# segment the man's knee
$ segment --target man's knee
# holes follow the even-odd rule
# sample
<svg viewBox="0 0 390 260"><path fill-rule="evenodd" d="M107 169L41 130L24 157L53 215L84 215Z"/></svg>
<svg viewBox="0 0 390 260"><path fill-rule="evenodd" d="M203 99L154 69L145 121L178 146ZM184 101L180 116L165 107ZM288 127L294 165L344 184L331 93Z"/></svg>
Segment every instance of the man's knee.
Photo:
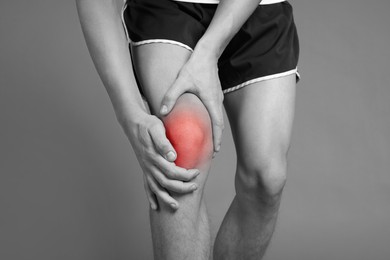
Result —
<svg viewBox="0 0 390 260"><path fill-rule="evenodd" d="M238 170L236 178L236 182L237 192L242 192L251 196L258 196L264 198L264 196L269 197L278 197L282 192L286 182L287 164L286 156L264 155L257 158L250 159L238 164Z"/></svg>
<svg viewBox="0 0 390 260"><path fill-rule="evenodd" d="M189 105L181 103L173 109L169 115L165 118L164 122L167 137L172 144L177 154L177 158L175 161L176 165L188 169L195 168L211 159L213 147L210 120L207 113L198 107L193 107L194 105L190 103Z"/></svg>

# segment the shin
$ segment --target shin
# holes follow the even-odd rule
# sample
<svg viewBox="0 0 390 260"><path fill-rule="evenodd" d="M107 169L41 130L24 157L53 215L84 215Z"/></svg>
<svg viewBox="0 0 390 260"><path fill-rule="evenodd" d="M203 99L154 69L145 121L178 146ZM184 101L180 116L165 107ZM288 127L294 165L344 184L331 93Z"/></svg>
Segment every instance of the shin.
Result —
<svg viewBox="0 0 390 260"><path fill-rule="evenodd" d="M168 116L162 119L166 129L166 135L174 147L177 154L176 165L185 168L197 168L201 173L194 181L198 184L198 189L192 193L188 194L171 194L179 203L179 209L174 212L169 208L163 206L160 211L155 212L151 212L152 233L154 243L155 259L184 259L186 256L189 259L208 259L210 254L210 239L208 219L205 204L203 198L203 190L208 174L213 149L211 127L209 116L206 109L197 97L191 94L184 94L178 100L175 106Z"/></svg>

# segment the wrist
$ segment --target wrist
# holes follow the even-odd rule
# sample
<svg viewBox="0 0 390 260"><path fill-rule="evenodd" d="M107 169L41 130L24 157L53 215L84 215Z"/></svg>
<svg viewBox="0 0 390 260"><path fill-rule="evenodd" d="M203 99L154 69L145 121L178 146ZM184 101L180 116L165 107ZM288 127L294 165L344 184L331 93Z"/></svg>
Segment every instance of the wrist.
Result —
<svg viewBox="0 0 390 260"><path fill-rule="evenodd" d="M144 120L146 116L150 116L150 114L143 107L137 106L126 106L119 108L115 108L115 112L117 119L119 123L125 131L127 133L129 129L133 128L138 125Z"/></svg>
<svg viewBox="0 0 390 260"><path fill-rule="evenodd" d="M204 58L215 60L218 60L222 53L222 51L210 40L206 38L202 37L198 42L195 47L194 49L193 56L198 56Z"/></svg>

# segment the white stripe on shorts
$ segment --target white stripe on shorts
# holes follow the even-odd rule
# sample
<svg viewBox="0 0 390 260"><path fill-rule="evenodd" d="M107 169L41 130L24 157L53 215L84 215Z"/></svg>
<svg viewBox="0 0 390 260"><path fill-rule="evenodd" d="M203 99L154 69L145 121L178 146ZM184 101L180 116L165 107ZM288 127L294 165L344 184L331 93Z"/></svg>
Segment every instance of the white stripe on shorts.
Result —
<svg viewBox="0 0 390 260"><path fill-rule="evenodd" d="M295 68L295 69L284 72L279 73L270 75L268 75L253 79L242 83L233 87L223 90L223 93L226 94L233 91L237 90L254 83L277 78L290 75L295 73L299 80L300 79L300 75L297 68Z"/></svg>
<svg viewBox="0 0 390 260"><path fill-rule="evenodd" d="M214 4L218 4L219 2L219 0L172 0L175 1L184 2L195 3L199 3ZM276 3L283 2L286 0L264 0L260 2L260 5L265 5L272 4Z"/></svg>

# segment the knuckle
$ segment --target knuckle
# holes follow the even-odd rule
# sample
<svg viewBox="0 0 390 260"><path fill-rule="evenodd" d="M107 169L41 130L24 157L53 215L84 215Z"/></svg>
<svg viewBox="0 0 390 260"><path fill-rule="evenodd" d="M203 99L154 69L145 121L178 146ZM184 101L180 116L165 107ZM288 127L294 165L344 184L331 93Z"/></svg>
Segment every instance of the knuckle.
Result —
<svg viewBox="0 0 390 260"><path fill-rule="evenodd" d="M159 178L159 182L162 187L167 188L169 185L168 181L165 179L161 178L160 180Z"/></svg>
<svg viewBox="0 0 390 260"><path fill-rule="evenodd" d="M158 135L161 130L162 127L163 129L162 123L158 120L154 121L149 127L149 133L152 135Z"/></svg>
<svg viewBox="0 0 390 260"><path fill-rule="evenodd" d="M173 172L169 170L168 170L164 172L165 175L170 178L174 178L175 177L175 173L174 175Z"/></svg>
<svg viewBox="0 0 390 260"><path fill-rule="evenodd" d="M164 152L166 152L170 150L170 145L164 142L165 140L159 145L159 149Z"/></svg>
<svg viewBox="0 0 390 260"><path fill-rule="evenodd" d="M193 175L190 175L187 171L187 174L183 174L182 176L183 180L188 181L190 181L193 177Z"/></svg>
<svg viewBox="0 0 390 260"><path fill-rule="evenodd" d="M176 175L174 171L175 170L169 169L165 172L165 175L171 178L177 177L176 176Z"/></svg>
<svg viewBox="0 0 390 260"><path fill-rule="evenodd" d="M203 94L203 98L204 102L212 106L214 106L216 102L216 98L215 95L207 93L203 93L205 94L201 93Z"/></svg>
<svg viewBox="0 0 390 260"><path fill-rule="evenodd" d="M160 156L155 156L157 157L153 157L153 165L157 167L159 169L160 169L161 172L165 174L165 167L164 162Z"/></svg>
<svg viewBox="0 0 390 260"><path fill-rule="evenodd" d="M157 194L158 192L158 191L154 185L149 185L150 189L152 193ZM148 181L150 181L149 179Z"/></svg>
<svg viewBox="0 0 390 260"><path fill-rule="evenodd" d="M179 192L179 193L183 192L182 182L178 181L177 183L171 185L170 190L174 191L175 192Z"/></svg>
<svg viewBox="0 0 390 260"><path fill-rule="evenodd" d="M215 126L223 129L224 127L224 123L223 119L219 118L217 118L214 120L214 124Z"/></svg>
<svg viewBox="0 0 390 260"><path fill-rule="evenodd" d="M145 166L147 165L149 161L153 161L152 162L156 160L156 157L154 151L152 149L146 148L148 149L144 149L144 156L145 156L144 160L145 160L144 164Z"/></svg>
<svg viewBox="0 0 390 260"><path fill-rule="evenodd" d="M187 191L187 189L185 187L181 186L179 187L177 187L175 191L179 193L186 193Z"/></svg>
<svg viewBox="0 0 390 260"><path fill-rule="evenodd" d="M169 190L177 192L178 190L177 185L175 185L175 184L171 182L167 182L167 186L165 188Z"/></svg>
<svg viewBox="0 0 390 260"><path fill-rule="evenodd" d="M164 175L169 176L173 176L171 177L175 176L175 171L172 164L169 163L167 167L164 168Z"/></svg>
<svg viewBox="0 0 390 260"><path fill-rule="evenodd" d="M170 179L175 180L179 180L177 181L184 180L185 176L184 178L184 175L177 171L172 171L169 176Z"/></svg>
<svg viewBox="0 0 390 260"><path fill-rule="evenodd" d="M168 91L164 97L164 101L163 103L167 105L168 105L173 101L174 97L174 94L171 89L169 92Z"/></svg>
<svg viewBox="0 0 390 260"><path fill-rule="evenodd" d="M181 179L184 181L188 182L189 181L192 179L192 176L187 174L185 175L181 175Z"/></svg>
<svg viewBox="0 0 390 260"><path fill-rule="evenodd" d="M167 196L162 195L161 200L170 207L171 207L170 204L175 200L169 195L165 195Z"/></svg>

